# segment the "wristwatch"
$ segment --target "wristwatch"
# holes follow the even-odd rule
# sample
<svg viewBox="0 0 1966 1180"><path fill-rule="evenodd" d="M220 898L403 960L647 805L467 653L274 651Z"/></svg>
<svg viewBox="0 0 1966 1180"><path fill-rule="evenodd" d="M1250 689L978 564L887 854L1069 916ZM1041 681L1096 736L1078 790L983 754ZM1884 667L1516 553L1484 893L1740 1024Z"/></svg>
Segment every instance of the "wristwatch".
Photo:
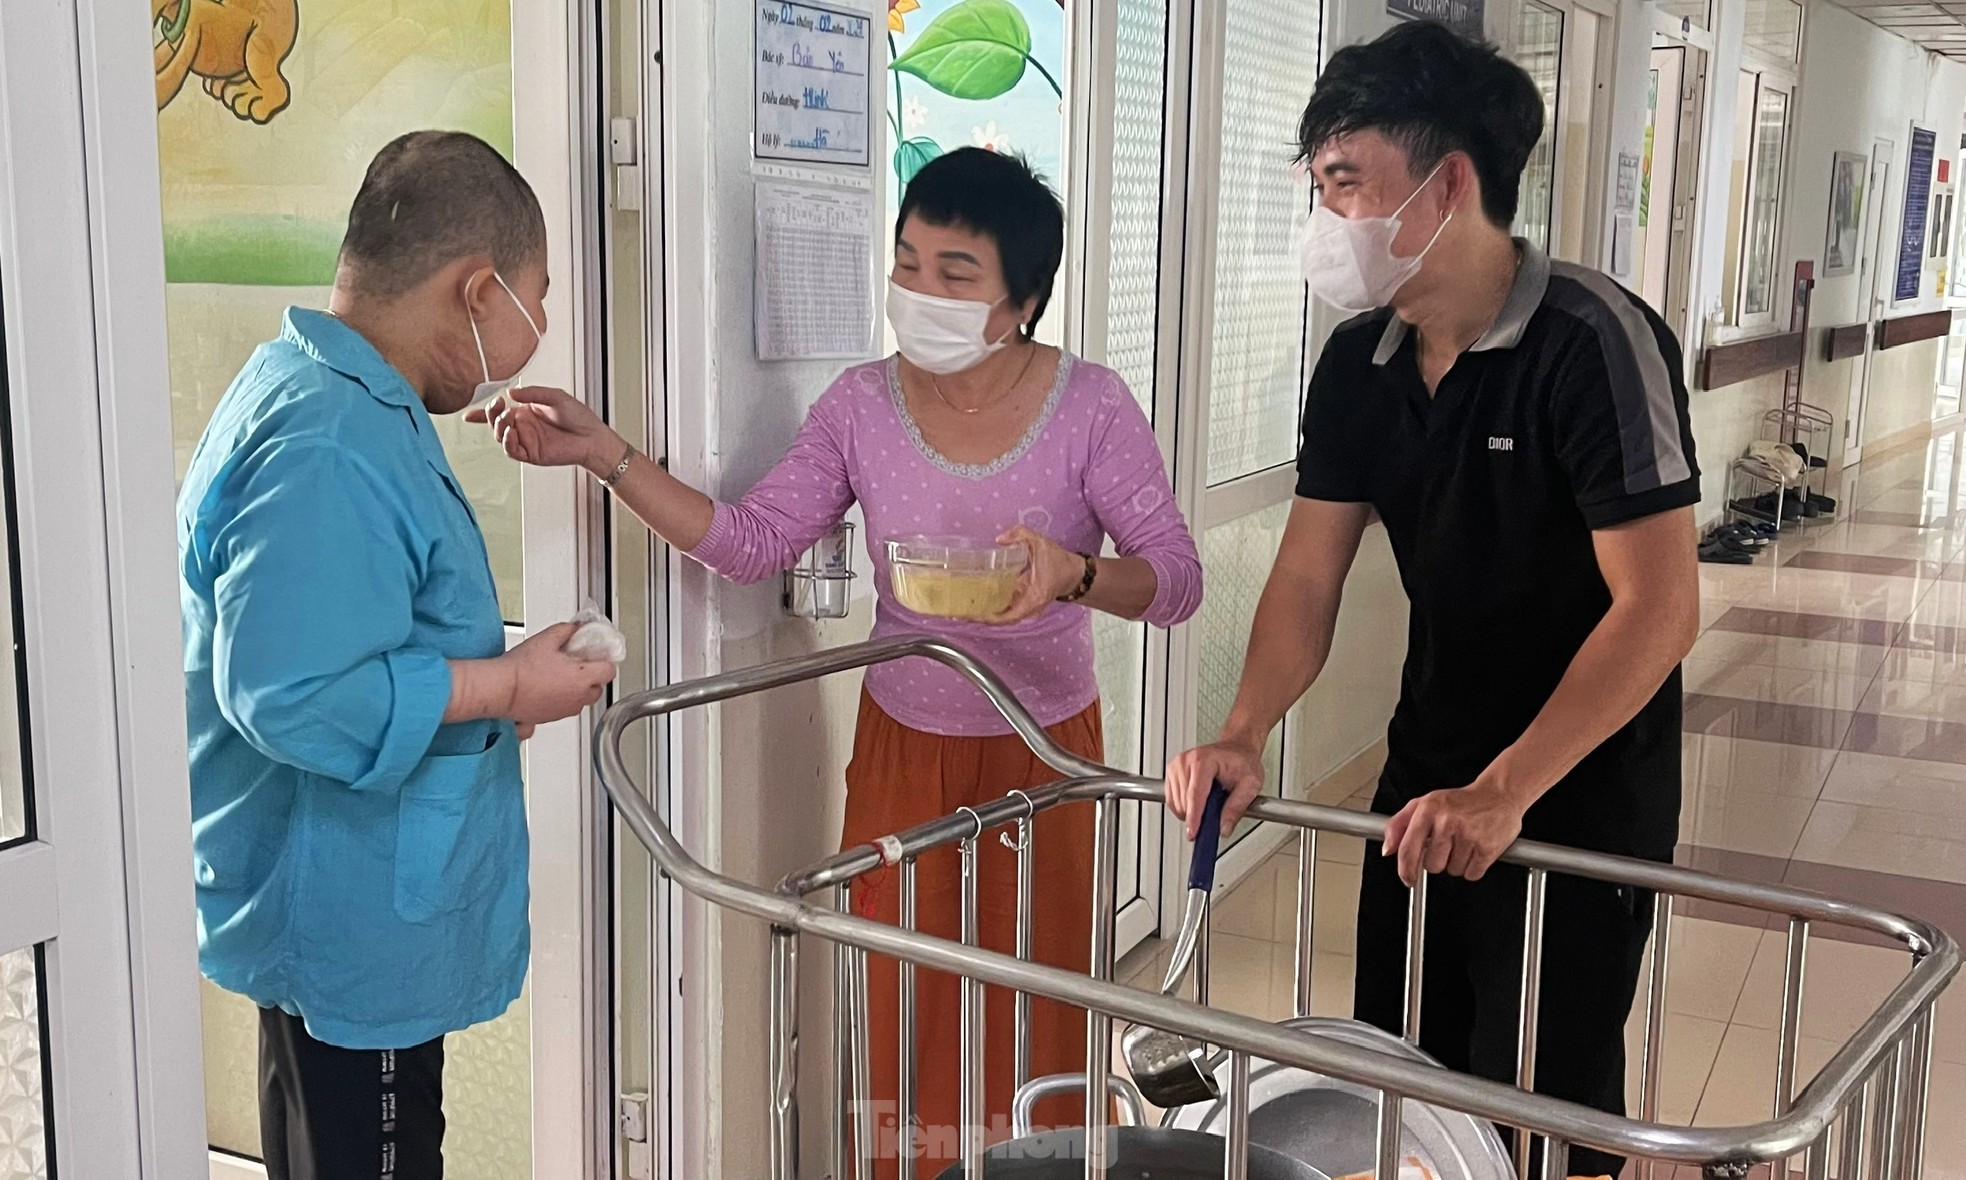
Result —
<svg viewBox="0 0 1966 1180"><path fill-rule="evenodd" d="M1098 568L1096 558L1090 555L1079 554L1084 563L1084 571L1082 579L1075 589L1057 600L1062 603L1076 603L1085 598L1091 591L1096 580Z"/></svg>

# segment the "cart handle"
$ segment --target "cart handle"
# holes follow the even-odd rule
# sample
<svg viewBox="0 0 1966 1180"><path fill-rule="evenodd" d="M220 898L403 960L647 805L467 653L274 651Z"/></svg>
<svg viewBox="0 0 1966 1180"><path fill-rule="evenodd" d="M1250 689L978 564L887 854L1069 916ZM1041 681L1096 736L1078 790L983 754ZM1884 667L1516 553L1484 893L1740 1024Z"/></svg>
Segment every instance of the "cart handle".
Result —
<svg viewBox="0 0 1966 1180"><path fill-rule="evenodd" d="M1684 869L1523 841L1511 847L1505 858L1535 869L1596 876L1665 892L1730 900L1871 929L1903 941L1918 959L1913 969L1778 1118L1742 1127L1677 1128L1634 1120L1509 1086L1166 997L808 904L792 893L766 890L710 870L689 854L632 779L622 748L623 732L634 722L835 673L911 657L930 658L963 675L987 696L1032 751L1069 780L1028 793L1037 809L1071 799L1108 797L1159 801L1160 781L1118 774L1062 749L979 660L951 644L924 637L896 636L637 693L606 710L594 738L598 782L605 796L663 873L700 900L764 920L773 926L1179 1033L1273 1062L1302 1068L1619 1154L1698 1164L1747 1164L1791 1157L1815 1145L1885 1056L1895 1051L1960 967L1959 949L1951 937L1930 923L1800 891L1731 881ZM1377 837L1386 819L1259 796L1250 816Z"/></svg>

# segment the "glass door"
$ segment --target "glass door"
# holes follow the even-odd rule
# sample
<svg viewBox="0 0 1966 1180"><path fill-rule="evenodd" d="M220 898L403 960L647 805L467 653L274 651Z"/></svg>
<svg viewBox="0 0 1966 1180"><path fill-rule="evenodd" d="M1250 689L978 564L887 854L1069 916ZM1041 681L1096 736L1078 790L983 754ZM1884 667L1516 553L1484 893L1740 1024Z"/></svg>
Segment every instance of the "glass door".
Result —
<svg viewBox="0 0 1966 1180"><path fill-rule="evenodd" d="M1707 56L1705 48L1656 33L1650 58L1647 111L1633 252L1639 293L1684 340L1690 340L1689 296Z"/></svg>
<svg viewBox="0 0 1966 1180"><path fill-rule="evenodd" d="M344 3L309 9L280 68L286 100L240 113L197 82L158 92L156 117L169 339L169 403L179 479L219 398L259 343L276 335L286 306L325 307L347 209L372 155L399 134L432 127L470 131L513 160L534 187L547 217L551 273L546 341L527 375L535 382L584 390L589 370L583 164L574 136L579 51L565 11L554 6L438 0L408 8ZM568 803L586 799L585 723L573 721L542 729L526 746L528 795L554 803L531 808L534 968L521 998L501 1018L449 1038L446 1073L447 1158L458 1173L493 1180L580 1174L599 1140L586 1081L599 1032L585 998L595 976L581 932L593 921L594 811ZM509 642L574 614L584 596L586 501L570 473L523 471L480 429L450 415L436 427L484 532ZM255 1012L249 1000L202 984L207 1136L215 1154L251 1160L259 1154ZM167 45L171 30L160 21L152 40Z"/></svg>
<svg viewBox="0 0 1966 1180"><path fill-rule="evenodd" d="M1874 328L1888 310L1894 273L1889 264L1889 244L1897 224L1891 214L1895 146L1893 140L1878 138L1873 143L1865 192L1863 246L1859 265L1860 285L1866 294L1864 318ZM1876 342L1872 339L1853 370L1844 429L1843 465L1848 466L1861 461L1867 423L1867 400Z"/></svg>
<svg viewBox="0 0 1966 1180"><path fill-rule="evenodd" d="M0 666L0 1178L192 1176L204 1163L198 1090L181 1082L199 1071L193 960L189 822L170 485L159 365L164 330L155 236L157 204L146 41L136 20L102 22L88 4L0 5L0 647L8 656Z"/></svg>
<svg viewBox="0 0 1966 1180"><path fill-rule="evenodd" d="M1941 190L1935 192L1933 203L1935 228L1931 248L1939 263L1939 292L1946 308L1955 312L1942 346L1936 374L1937 391L1933 412L1934 422L1948 420L1961 412L1962 369L1966 367L1966 318L1959 315L1959 310L1966 307L1966 292L1962 292L1961 275L1955 267L1955 247L1960 236L1960 220L1955 205L1957 190L1952 180L1966 161L1966 156L1956 156L1951 161L1951 176Z"/></svg>
<svg viewBox="0 0 1966 1180"><path fill-rule="evenodd" d="M1076 60L1088 63L1070 75L1083 83L1075 96L1071 185L1073 229L1067 267L1081 296L1068 329L1080 354L1116 369L1155 425L1165 457L1172 460L1176 435L1175 388L1178 374L1179 235L1166 233L1166 209L1178 197L1182 174L1177 150L1183 130L1167 114L1179 109L1180 83L1170 67L1168 47L1175 29L1168 0L1108 0L1087 7L1072 29ZM1165 688L1168 636L1102 613L1094 617L1108 762L1122 771L1157 774L1166 757ZM1155 932L1159 921L1163 808L1122 805L1119 859L1117 950L1121 955ZM1110 134L1090 134L1092 126L1110 128Z"/></svg>
<svg viewBox="0 0 1966 1180"><path fill-rule="evenodd" d="M1511 32L1511 58L1529 74L1544 101L1545 128L1525 167L1513 233L1544 248L1552 257L1594 267L1599 265L1600 221L1608 135L1609 101L1599 101L1604 89L1610 10L1575 0L1519 0Z"/></svg>
<svg viewBox="0 0 1966 1180"><path fill-rule="evenodd" d="M1278 547L1294 490L1299 419L1315 343L1312 307L1291 243L1294 224L1308 211L1309 190L1293 166L1295 131L1321 59L1323 12L1319 0L1219 0L1195 6L1187 167L1209 182L1190 185L1181 216L1186 243L1182 332L1175 484L1199 543L1208 588L1199 616L1177 636L1170 662L1169 745L1174 750L1214 738L1226 718L1240 679L1254 607ZM1221 881L1231 885L1272 851L1283 835L1245 825L1226 840ZM1278 728L1265 752L1266 780L1272 793L1295 793L1290 750L1298 724L1294 716ZM1164 838L1163 912L1177 912L1189 854L1183 834L1171 823Z"/></svg>
<svg viewBox="0 0 1966 1180"><path fill-rule="evenodd" d="M1545 112L1545 128L1529 157L1521 178L1520 201L1513 233L1548 251L1553 250L1552 223L1554 216L1560 129L1558 117L1559 103L1566 88L1564 52L1565 11L1536 0L1523 0L1516 13L1513 60L1529 74L1542 98Z"/></svg>
<svg viewBox="0 0 1966 1180"><path fill-rule="evenodd" d="M1566 33L1565 84L1561 86L1553 123L1556 146L1553 257L1595 267L1607 261L1602 252L1603 183L1606 172L1611 104L1607 90L1612 22L1608 14L1576 4L1569 10Z"/></svg>

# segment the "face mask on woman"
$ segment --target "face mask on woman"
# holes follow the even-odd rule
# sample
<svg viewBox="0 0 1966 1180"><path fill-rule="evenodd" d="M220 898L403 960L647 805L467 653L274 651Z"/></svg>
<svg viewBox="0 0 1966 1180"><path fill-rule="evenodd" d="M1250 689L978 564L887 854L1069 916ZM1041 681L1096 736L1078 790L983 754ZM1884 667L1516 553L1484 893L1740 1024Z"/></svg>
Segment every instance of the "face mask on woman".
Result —
<svg viewBox="0 0 1966 1180"><path fill-rule="evenodd" d="M997 304L949 299L920 294L889 280L887 315L897 339L899 351L910 363L931 374L946 375L970 369L1003 348L1016 328L994 343L986 339L987 321Z"/></svg>
<svg viewBox="0 0 1966 1180"><path fill-rule="evenodd" d="M1450 212L1420 254L1405 258L1392 253L1392 244L1401 229L1400 214L1439 172L1439 164L1391 216L1376 218L1345 218L1321 203L1298 231L1298 248L1303 274L1314 294L1341 311L1362 314L1388 305L1406 283L1420 270L1423 260L1454 215Z"/></svg>

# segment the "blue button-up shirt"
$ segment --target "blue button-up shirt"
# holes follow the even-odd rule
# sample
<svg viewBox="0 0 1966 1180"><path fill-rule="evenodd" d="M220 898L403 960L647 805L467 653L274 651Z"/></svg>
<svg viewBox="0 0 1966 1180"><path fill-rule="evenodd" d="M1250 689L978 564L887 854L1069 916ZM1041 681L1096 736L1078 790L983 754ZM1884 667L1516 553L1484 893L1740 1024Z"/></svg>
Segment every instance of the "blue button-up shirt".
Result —
<svg viewBox="0 0 1966 1180"><path fill-rule="evenodd" d="M442 725L450 694L449 660L493 658L504 651L503 626L482 535L417 393L360 335L330 316L294 309L279 339L259 348L222 400L193 457L178 507L201 965L215 984L302 1017L314 1038L351 1049L405 1048L498 1016L518 995L528 960L528 847L516 733L506 721Z"/></svg>

